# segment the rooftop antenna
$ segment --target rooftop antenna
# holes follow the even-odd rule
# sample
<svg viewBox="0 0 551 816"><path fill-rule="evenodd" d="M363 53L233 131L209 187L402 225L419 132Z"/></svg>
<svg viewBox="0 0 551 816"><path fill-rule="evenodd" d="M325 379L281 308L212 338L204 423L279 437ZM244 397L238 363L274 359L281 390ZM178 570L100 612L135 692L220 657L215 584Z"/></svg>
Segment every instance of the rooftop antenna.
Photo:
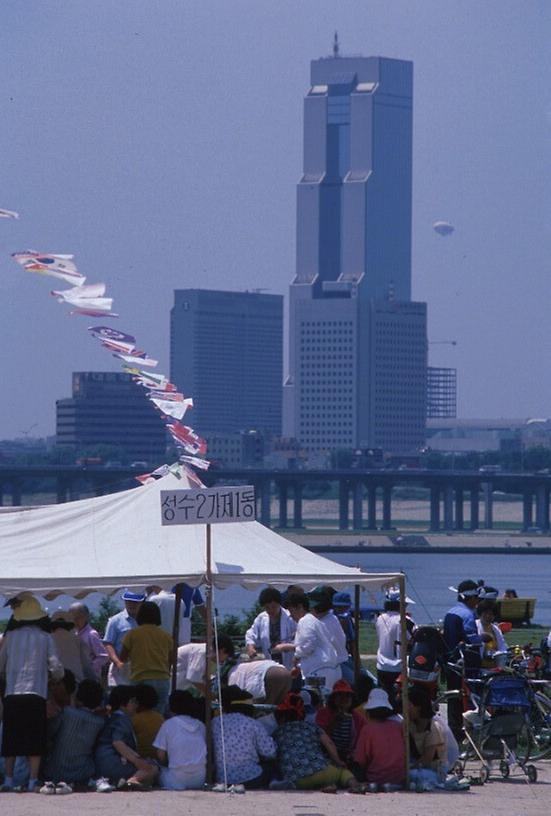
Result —
<svg viewBox="0 0 551 816"><path fill-rule="evenodd" d="M338 33L336 30L334 34L333 49L333 54L334 58L338 58L339 56L339 46Z"/></svg>

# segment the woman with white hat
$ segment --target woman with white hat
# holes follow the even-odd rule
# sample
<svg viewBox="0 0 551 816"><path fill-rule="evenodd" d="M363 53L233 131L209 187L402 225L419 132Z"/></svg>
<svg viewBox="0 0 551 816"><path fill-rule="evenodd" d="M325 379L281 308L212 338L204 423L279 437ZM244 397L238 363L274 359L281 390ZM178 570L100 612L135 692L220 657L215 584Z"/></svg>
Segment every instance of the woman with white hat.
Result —
<svg viewBox="0 0 551 816"><path fill-rule="evenodd" d="M12 605L14 609L0 652L0 675L6 675L6 689L4 703L2 744L1 752L5 760L5 778L2 790L13 789L13 775L16 756L28 757L30 774L28 789L33 791L38 785L38 776L41 759L46 751L46 704L49 676L56 681L63 677L64 669L57 655L54 643L50 632L50 621L37 599L26 592L24 596Z"/></svg>
<svg viewBox="0 0 551 816"><path fill-rule="evenodd" d="M379 615L376 621L376 631L378 639L378 647L376 663L377 671L377 677L379 684L389 695L392 703L394 699L394 685L400 675L402 666L401 642L400 603L400 591L398 587L391 587L386 590L385 595L384 611ZM408 617L408 640L410 631L414 626L413 621ZM414 603L410 598L406 597L405 604Z"/></svg>

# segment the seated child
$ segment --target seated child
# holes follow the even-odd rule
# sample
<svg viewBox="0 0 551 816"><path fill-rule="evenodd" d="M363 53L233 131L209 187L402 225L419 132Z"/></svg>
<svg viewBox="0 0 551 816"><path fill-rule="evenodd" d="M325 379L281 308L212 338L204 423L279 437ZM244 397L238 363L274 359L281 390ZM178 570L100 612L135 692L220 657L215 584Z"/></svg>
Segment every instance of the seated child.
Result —
<svg viewBox="0 0 551 816"><path fill-rule="evenodd" d="M217 783L222 783L227 780L228 785L244 784L246 788L255 788L266 787L272 778L272 768L265 761L275 759L276 753L275 743L262 725L252 718L251 695L236 686L222 687L222 714L213 721L212 729ZM222 720L224 733L224 742L222 742ZM224 774L224 758L226 766L226 780Z"/></svg>
<svg viewBox="0 0 551 816"><path fill-rule="evenodd" d="M158 767L150 761L140 756L138 752L131 719L137 708L134 686L114 686L110 692L109 699L111 714L100 733L95 753L96 774L123 789L136 790L150 787L158 773Z"/></svg>
<svg viewBox="0 0 551 816"><path fill-rule="evenodd" d="M48 735L51 742L51 747L46 756L42 774L45 779L57 783L61 781L73 784L86 784L95 775L94 752L96 740L104 725L104 717L96 712L103 700L103 690L100 684L91 680L82 680L76 692L76 707L65 706L59 714L48 721Z"/></svg>
<svg viewBox="0 0 551 816"><path fill-rule="evenodd" d="M156 758L156 751L152 743L165 719L156 709L158 702L158 695L156 690L151 686L144 684L134 686L134 692L137 703L137 710L132 719L137 746L137 751L143 758Z"/></svg>
<svg viewBox="0 0 551 816"><path fill-rule="evenodd" d="M341 787L360 792L360 787L354 776L346 767L338 755L336 747L328 735L317 725L305 721L304 703L299 694L289 693L283 702L276 709L277 728L273 735L277 748L278 760L283 779L300 789L319 789L329 792Z"/></svg>
<svg viewBox="0 0 551 816"><path fill-rule="evenodd" d="M386 691L380 688L373 688L365 705L367 720L359 735L353 758L360 777L368 783L380 785L386 784L401 785L405 784L405 752L402 722L395 716Z"/></svg>
<svg viewBox="0 0 551 816"><path fill-rule="evenodd" d="M435 717L432 702L429 695L423 688L413 687L409 692L410 738L410 758L411 764L410 779L424 786L427 791L442 783L445 778L448 762L446 736L443 723L439 718Z"/></svg>
<svg viewBox="0 0 551 816"><path fill-rule="evenodd" d="M172 716L163 723L154 741L158 759L162 765L167 767L161 767L159 782L162 789L173 790L200 789L204 786L206 775L206 755L207 751L205 726L201 720L201 703L188 691L174 690L169 697L169 708Z"/></svg>
<svg viewBox="0 0 551 816"><path fill-rule="evenodd" d="M327 705L319 709L316 716L316 722L331 738L337 750L340 759L348 764L360 733L366 722L365 718L353 710L354 692L351 686L344 680L338 680L334 685L332 691L327 700Z"/></svg>

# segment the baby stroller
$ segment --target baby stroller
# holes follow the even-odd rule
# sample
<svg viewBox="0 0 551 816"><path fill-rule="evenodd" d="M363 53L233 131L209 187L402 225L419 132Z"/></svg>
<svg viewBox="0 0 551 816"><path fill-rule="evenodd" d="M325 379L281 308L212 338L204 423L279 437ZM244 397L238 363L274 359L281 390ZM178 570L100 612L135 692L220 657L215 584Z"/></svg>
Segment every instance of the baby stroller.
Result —
<svg viewBox="0 0 551 816"><path fill-rule="evenodd" d="M528 764L532 742L529 717L531 690L527 679L519 675L492 672L482 678L466 680L477 708L463 714L467 749L461 754L457 764L457 771L465 775L467 763L479 762L479 778L482 783L488 780L492 762L499 762L499 768L502 778L508 778L512 767L518 767L530 782L537 782L537 768L532 764Z"/></svg>

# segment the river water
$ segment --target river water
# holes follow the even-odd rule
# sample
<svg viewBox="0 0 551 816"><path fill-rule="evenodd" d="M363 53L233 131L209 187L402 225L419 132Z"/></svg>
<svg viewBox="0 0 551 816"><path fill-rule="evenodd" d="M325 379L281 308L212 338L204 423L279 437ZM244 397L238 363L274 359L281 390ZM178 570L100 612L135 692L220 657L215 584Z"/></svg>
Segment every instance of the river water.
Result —
<svg viewBox="0 0 551 816"><path fill-rule="evenodd" d="M416 604L411 606L412 614L417 623L438 622L454 602L455 596L448 588L467 578L475 580L484 579L487 584L498 588L501 596L505 588L514 588L521 597L537 597L533 623L551 626L551 555L427 553L360 553L331 553L324 556L347 566L358 566L365 572L385 572L402 571L406 572L407 594ZM215 603L221 614L237 614L254 603L257 593L238 588L216 591ZM361 605L377 605L382 599L380 594L367 590L361 593Z"/></svg>

